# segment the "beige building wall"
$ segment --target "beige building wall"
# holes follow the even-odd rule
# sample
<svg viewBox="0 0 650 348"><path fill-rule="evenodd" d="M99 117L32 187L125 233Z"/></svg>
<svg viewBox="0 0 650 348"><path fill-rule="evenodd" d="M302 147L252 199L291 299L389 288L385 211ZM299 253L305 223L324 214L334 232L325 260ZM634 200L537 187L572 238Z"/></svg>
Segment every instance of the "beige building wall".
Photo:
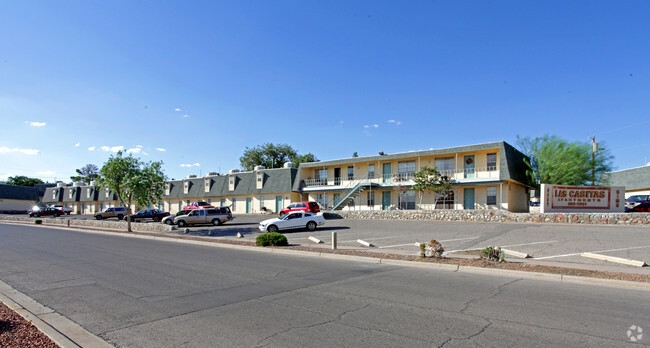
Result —
<svg viewBox="0 0 650 348"><path fill-rule="evenodd" d="M508 210L514 212L529 212L529 202L528 195L526 187L516 183L511 183L508 185L508 193L509 201Z"/></svg>
<svg viewBox="0 0 650 348"><path fill-rule="evenodd" d="M0 210L30 210L33 206L37 204L37 202L35 201L20 200L8 199L0 199Z"/></svg>

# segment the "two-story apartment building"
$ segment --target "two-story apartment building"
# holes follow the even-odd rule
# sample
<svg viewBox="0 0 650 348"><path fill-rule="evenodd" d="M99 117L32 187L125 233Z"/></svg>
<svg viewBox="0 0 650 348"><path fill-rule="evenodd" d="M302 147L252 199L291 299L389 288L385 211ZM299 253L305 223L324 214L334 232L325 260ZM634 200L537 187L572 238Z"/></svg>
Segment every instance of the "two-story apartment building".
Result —
<svg viewBox="0 0 650 348"><path fill-rule="evenodd" d="M190 176L184 179L166 181L162 199L150 206L174 213L194 201L205 201L217 206L230 206L233 213L258 213L264 211L277 212L294 201L311 200L318 202L323 210L456 209L501 209L515 212L528 211L529 191L525 174L524 155L505 142L495 142L474 145L383 155L304 163L295 169L289 162L282 168L268 169L260 166L251 171L232 170L227 174L210 173L204 177ZM84 186L79 184L67 185L60 184L46 190L43 201L50 204L59 203L72 208L75 213L90 214L120 204L116 196L107 189L99 189L93 184ZM431 192L417 192L413 190L413 174L425 166L435 167L445 176L449 178L453 186L452 192L445 197L437 197Z"/></svg>
<svg viewBox="0 0 650 348"><path fill-rule="evenodd" d="M345 210L442 209L501 209L515 212L528 211L528 198L530 186L526 182L524 155L505 142L496 142L449 148L364 157L360 157L300 164L300 184L303 193L326 209L335 210L341 209ZM450 180L453 186L452 192L445 197L438 197L432 192L417 192L413 190L413 174L425 166L435 167Z"/></svg>

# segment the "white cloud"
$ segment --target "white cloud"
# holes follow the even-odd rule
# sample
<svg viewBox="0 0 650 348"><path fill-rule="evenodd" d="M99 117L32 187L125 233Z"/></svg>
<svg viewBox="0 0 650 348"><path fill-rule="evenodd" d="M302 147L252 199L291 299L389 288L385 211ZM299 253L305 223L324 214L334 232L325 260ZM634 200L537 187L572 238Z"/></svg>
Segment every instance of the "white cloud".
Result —
<svg viewBox="0 0 650 348"><path fill-rule="evenodd" d="M77 143L73 146L78 147L80 146L80 143Z"/></svg>
<svg viewBox="0 0 650 348"><path fill-rule="evenodd" d="M180 167L197 167L201 165L199 163L195 163L193 164L181 164Z"/></svg>
<svg viewBox="0 0 650 348"><path fill-rule="evenodd" d="M42 127L46 125L46 123L44 122L29 121L25 121L25 123L29 124L30 126L37 127Z"/></svg>
<svg viewBox="0 0 650 348"><path fill-rule="evenodd" d="M161 152L165 152L167 150L164 148L156 148L156 150Z"/></svg>
<svg viewBox="0 0 650 348"><path fill-rule="evenodd" d="M373 124L372 127L377 128L380 126L377 124Z"/></svg>
<svg viewBox="0 0 650 348"><path fill-rule="evenodd" d="M89 152L90 151L93 151L97 148L94 146L90 146L92 147L88 147Z"/></svg>
<svg viewBox="0 0 650 348"><path fill-rule="evenodd" d="M386 121L389 123L392 123L398 126L401 125L402 122L401 121L391 120Z"/></svg>
<svg viewBox="0 0 650 348"><path fill-rule="evenodd" d="M365 125L362 127L366 128L370 128L370 126L369 125Z"/></svg>
<svg viewBox="0 0 650 348"><path fill-rule="evenodd" d="M179 108L175 108L175 111L179 112L183 110Z"/></svg>
<svg viewBox="0 0 650 348"><path fill-rule="evenodd" d="M40 151L35 149L24 149L16 148L0 147L0 154L17 153L22 153L28 155L36 155L40 153Z"/></svg>
<svg viewBox="0 0 650 348"><path fill-rule="evenodd" d="M126 153L140 153L142 150L142 148L138 147L134 148L131 148L126 150Z"/></svg>
<svg viewBox="0 0 650 348"><path fill-rule="evenodd" d="M141 145L136 145L137 148L143 148L143 146Z"/></svg>
<svg viewBox="0 0 650 348"><path fill-rule="evenodd" d="M191 116L187 114L184 114L183 116L184 118L188 118Z"/></svg>
<svg viewBox="0 0 650 348"><path fill-rule="evenodd" d="M106 146L102 146L101 149L102 151L109 152L116 152L124 150L124 146L116 146L110 147Z"/></svg>
<svg viewBox="0 0 650 348"><path fill-rule="evenodd" d="M54 171L50 170L47 170L43 171L38 171L37 174L43 176L53 176L57 173Z"/></svg>

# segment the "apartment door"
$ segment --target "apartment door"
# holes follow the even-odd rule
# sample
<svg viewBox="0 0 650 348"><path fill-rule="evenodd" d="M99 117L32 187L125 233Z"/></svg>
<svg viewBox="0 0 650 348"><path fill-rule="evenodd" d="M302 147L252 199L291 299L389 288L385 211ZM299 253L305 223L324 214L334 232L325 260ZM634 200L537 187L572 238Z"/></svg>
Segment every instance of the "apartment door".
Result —
<svg viewBox="0 0 650 348"><path fill-rule="evenodd" d="M475 164L474 159L475 159L474 155L467 155L465 156L464 157L464 178L474 178L475 176Z"/></svg>
<svg viewBox="0 0 650 348"><path fill-rule="evenodd" d="M474 209L475 201L475 189L473 188L465 188L464 191L464 209L472 210Z"/></svg>
<svg viewBox="0 0 650 348"><path fill-rule="evenodd" d="M341 168L334 168L334 185L340 185L341 183Z"/></svg>
<svg viewBox="0 0 650 348"><path fill-rule="evenodd" d="M338 204L341 198L340 195L340 193L334 193L333 196L333 204L336 205Z"/></svg>
<svg viewBox="0 0 650 348"><path fill-rule="evenodd" d="M250 214L252 211L252 199L251 197L247 197L246 200L246 213Z"/></svg>
<svg viewBox="0 0 650 348"><path fill-rule="evenodd" d="M279 213L282 208L282 196L276 196L275 203L275 212L278 213Z"/></svg>
<svg viewBox="0 0 650 348"><path fill-rule="evenodd" d="M391 204L391 192L389 191L383 191L382 194L382 210L390 210Z"/></svg>
<svg viewBox="0 0 650 348"><path fill-rule="evenodd" d="M384 163L382 169L383 167L383 183L391 183L391 163Z"/></svg>

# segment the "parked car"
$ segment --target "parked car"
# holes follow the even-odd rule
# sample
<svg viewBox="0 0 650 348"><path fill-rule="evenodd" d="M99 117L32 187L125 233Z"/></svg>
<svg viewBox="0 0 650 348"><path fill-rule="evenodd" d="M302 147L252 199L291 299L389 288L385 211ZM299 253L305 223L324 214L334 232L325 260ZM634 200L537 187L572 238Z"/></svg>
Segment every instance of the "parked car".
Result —
<svg viewBox="0 0 650 348"><path fill-rule="evenodd" d="M322 213L315 214L310 212L298 211L294 212L291 212L279 218L275 218L262 221L259 226L260 231L265 232L276 232L280 230L303 228L305 228L310 231L314 231L317 227L325 224L325 220Z"/></svg>
<svg viewBox="0 0 650 348"><path fill-rule="evenodd" d="M199 202L192 202L188 205L183 207L183 209L198 209L215 208L215 207L206 202L202 201L197 201Z"/></svg>
<svg viewBox="0 0 650 348"><path fill-rule="evenodd" d="M29 216L31 217L52 216L57 217L65 214L64 212L56 208L50 207L46 208L41 208L37 210L34 210L30 211Z"/></svg>
<svg viewBox="0 0 650 348"><path fill-rule="evenodd" d="M193 209L185 215L178 216L174 219L174 223L181 227L194 224L207 224L220 225L226 222L234 219L229 207L222 207L218 208L198 209Z"/></svg>
<svg viewBox="0 0 650 348"><path fill-rule="evenodd" d="M633 207L642 203L650 202L650 195L635 195L628 197L625 201L625 207L628 208L633 208Z"/></svg>
<svg viewBox="0 0 650 348"><path fill-rule="evenodd" d="M115 217L119 220L120 220L126 215L126 211L125 207L110 207L103 210L105 211L95 213L94 216L97 220L99 220L108 218Z"/></svg>
<svg viewBox="0 0 650 348"><path fill-rule="evenodd" d="M131 221L135 222L140 220L151 219L156 222L161 221L165 217L170 215L170 213L163 211L159 209L143 209L134 214L128 215L124 217L125 221L130 215Z"/></svg>
<svg viewBox="0 0 650 348"><path fill-rule="evenodd" d="M180 211L174 215L167 216L163 218L161 222L166 224L169 225L173 225L174 223L174 219L178 216L185 215L189 213L195 209L185 209Z"/></svg>
<svg viewBox="0 0 650 348"><path fill-rule="evenodd" d="M58 209L65 213L65 214L70 215L70 214L73 210L72 208L64 206L65 205L58 204L54 204L56 205L50 205L50 207Z"/></svg>
<svg viewBox="0 0 650 348"><path fill-rule="evenodd" d="M301 211L310 212L316 214L320 212L320 208L317 202L311 201L306 201L302 202L296 202L292 203L287 207L280 210L279 215L282 216L290 212L297 211Z"/></svg>
<svg viewBox="0 0 650 348"><path fill-rule="evenodd" d="M638 212L650 212L650 202L645 202L643 203L637 204L637 205L631 208L627 208L626 207L625 212L629 213Z"/></svg>

